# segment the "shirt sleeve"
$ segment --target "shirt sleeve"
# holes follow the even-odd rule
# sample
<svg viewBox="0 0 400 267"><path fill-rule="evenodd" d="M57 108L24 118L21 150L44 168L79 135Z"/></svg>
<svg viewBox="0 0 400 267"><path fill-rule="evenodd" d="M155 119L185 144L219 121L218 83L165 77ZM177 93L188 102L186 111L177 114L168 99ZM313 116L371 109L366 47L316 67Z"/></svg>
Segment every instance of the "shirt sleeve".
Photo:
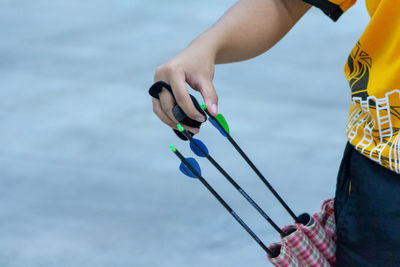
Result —
<svg viewBox="0 0 400 267"><path fill-rule="evenodd" d="M328 16L334 21L337 21L341 15L345 12L352 6L355 4L356 0L303 0L303 1L312 5L320 9Z"/></svg>

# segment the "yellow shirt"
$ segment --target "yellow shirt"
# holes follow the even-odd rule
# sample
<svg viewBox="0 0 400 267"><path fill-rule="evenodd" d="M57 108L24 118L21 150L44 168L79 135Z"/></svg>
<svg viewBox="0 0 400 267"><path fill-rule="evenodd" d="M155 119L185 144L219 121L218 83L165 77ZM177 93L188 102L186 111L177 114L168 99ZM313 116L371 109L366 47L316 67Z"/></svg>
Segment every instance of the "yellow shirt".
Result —
<svg viewBox="0 0 400 267"><path fill-rule="evenodd" d="M400 0L366 0L366 4L371 20L357 43L352 50L344 67L344 71L350 86L352 99L346 131L349 142L360 152L372 160L393 171L400 174L400 135L399 131L400 125ZM356 0L302 0L318 7L335 21L348 9L354 4Z"/></svg>

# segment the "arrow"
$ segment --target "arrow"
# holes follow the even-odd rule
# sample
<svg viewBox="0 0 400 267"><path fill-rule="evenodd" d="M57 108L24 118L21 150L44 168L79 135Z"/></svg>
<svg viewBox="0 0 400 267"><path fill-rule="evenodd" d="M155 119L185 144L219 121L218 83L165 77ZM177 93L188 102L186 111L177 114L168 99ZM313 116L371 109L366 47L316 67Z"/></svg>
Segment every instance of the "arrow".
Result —
<svg viewBox="0 0 400 267"><path fill-rule="evenodd" d="M268 249L265 245L259 238L251 229L232 209L216 191L209 185L207 181L203 178L198 170L200 170L199 164L197 163L195 159L191 158L186 159L172 144L170 147L173 152L181 161L180 169L183 170L182 172L186 175L190 173L189 177L193 178L197 178L209 191L224 207L234 218L247 232L259 245L270 257L274 257L272 251Z"/></svg>
<svg viewBox="0 0 400 267"><path fill-rule="evenodd" d="M235 188L261 215L265 219L269 222L272 227L282 236L284 236L284 234L280 228L276 224L259 206L235 181L214 159L210 154L206 146L203 142L198 139L193 138L179 123L177 127L180 132L187 138L190 140L190 148L197 156L202 157L206 157L211 163Z"/></svg>
<svg viewBox="0 0 400 267"><path fill-rule="evenodd" d="M226 120L222 114L219 114L216 116L211 115L207 109L206 105L202 102L201 107L209 117L211 124L215 126L222 135L228 139L228 140L252 169L257 175L260 179L281 204L289 214L295 221L296 223L300 223L300 220L298 218L272 186L264 176L235 141L231 136L230 133L228 124Z"/></svg>

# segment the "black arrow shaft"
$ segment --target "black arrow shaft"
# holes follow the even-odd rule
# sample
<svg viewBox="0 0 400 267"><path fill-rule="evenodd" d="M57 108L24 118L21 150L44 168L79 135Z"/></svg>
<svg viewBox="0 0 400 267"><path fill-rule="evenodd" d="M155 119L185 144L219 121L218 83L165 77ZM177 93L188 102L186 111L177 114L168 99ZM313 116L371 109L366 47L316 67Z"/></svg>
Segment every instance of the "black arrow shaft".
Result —
<svg viewBox="0 0 400 267"><path fill-rule="evenodd" d="M174 152L178 157L185 165L200 181L209 191L224 207L234 218L246 231L260 246L269 256L270 256L274 255L272 253L259 238L251 229L233 210L216 191L208 183L203 177L198 174L196 170L192 167L178 150L174 151Z"/></svg>
<svg viewBox="0 0 400 267"><path fill-rule="evenodd" d="M214 120L225 133L226 134L229 141L242 157L252 169L256 174L259 178L265 185L275 197L285 209L294 220L299 224L299 220L292 210L289 207L286 203L281 197L267 180L264 176L253 163L245 153L230 135L229 133L225 131L225 130L216 118L209 113L207 109L205 111L210 118Z"/></svg>
<svg viewBox="0 0 400 267"><path fill-rule="evenodd" d="M207 158L223 175L237 190L260 214L266 219L277 232L283 236L283 232L282 231L277 225L263 210L246 192L246 191L241 188L217 162L209 155Z"/></svg>
<svg viewBox="0 0 400 267"><path fill-rule="evenodd" d="M208 155L206 157L211 163L235 188L263 217L263 218L267 220L270 224L279 234L283 236L284 234L280 228L277 225L263 210L240 186L213 158L209 153L205 153L205 151L194 141L192 136L186 132L186 129L183 133L204 155Z"/></svg>

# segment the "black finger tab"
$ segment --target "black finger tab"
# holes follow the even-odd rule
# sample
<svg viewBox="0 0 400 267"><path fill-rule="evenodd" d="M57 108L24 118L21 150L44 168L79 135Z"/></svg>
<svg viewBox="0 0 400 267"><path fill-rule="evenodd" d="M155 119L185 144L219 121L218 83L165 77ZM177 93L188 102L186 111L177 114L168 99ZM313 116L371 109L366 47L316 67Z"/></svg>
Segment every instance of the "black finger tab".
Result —
<svg viewBox="0 0 400 267"><path fill-rule="evenodd" d="M176 104L172 110L172 112L176 120L181 123L194 128L200 128L201 122L194 120L187 116L181 108L181 107L177 105ZM205 113L202 109L194 96L190 95L191 98L193 103L196 108L204 117L205 118L207 118Z"/></svg>
<svg viewBox="0 0 400 267"><path fill-rule="evenodd" d="M163 88L167 89L172 95L172 89L170 85L163 81L157 81L151 86L149 90L149 94L153 97L157 99L159 99L159 95Z"/></svg>

